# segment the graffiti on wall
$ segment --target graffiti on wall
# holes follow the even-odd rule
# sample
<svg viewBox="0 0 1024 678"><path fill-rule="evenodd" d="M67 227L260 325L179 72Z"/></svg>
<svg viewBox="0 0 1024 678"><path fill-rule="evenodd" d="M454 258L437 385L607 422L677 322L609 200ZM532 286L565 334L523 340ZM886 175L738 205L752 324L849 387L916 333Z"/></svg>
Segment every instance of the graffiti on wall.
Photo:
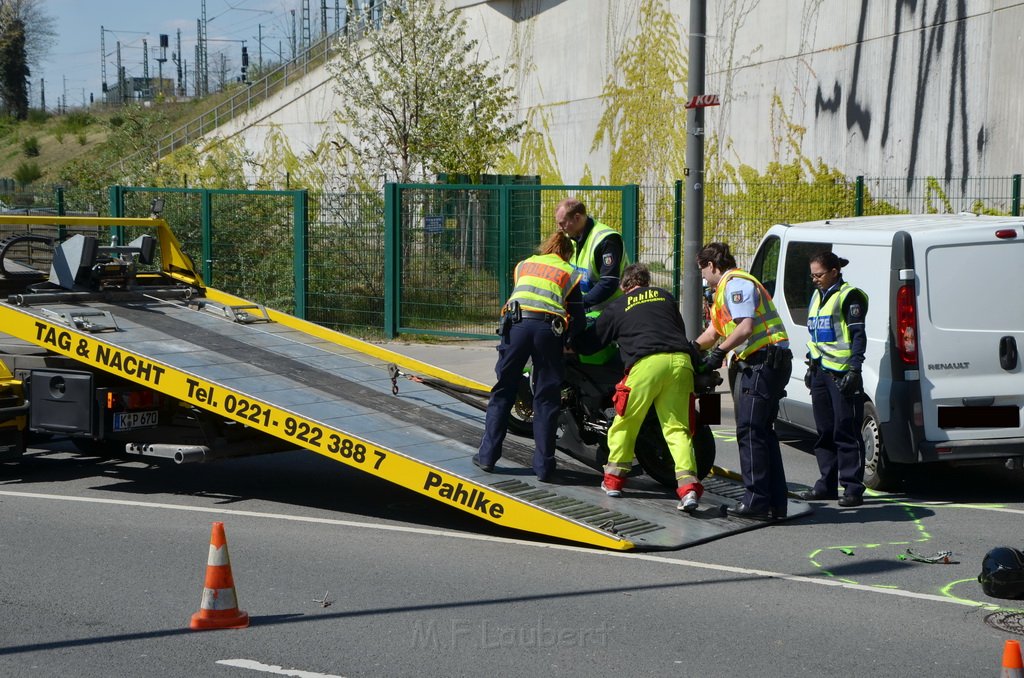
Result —
<svg viewBox="0 0 1024 678"><path fill-rule="evenodd" d="M941 147L933 142L938 134L944 151L946 180L958 173L964 188L971 168L971 136L975 139L975 150L980 156L984 151L986 132L982 124L972 136L968 116L967 37L967 0L898 0L891 6L887 0L876 0L876 7L894 7L892 36L890 40L884 102L879 112L868 102L863 87L874 76L864 71L864 52L867 47L865 35L872 0L861 0L860 12L852 68L842 82L837 79L829 86L819 82L815 102L815 117L832 116L841 117L848 131L856 130L866 143L877 143L884 148L904 132L909 144L907 187L913 183L924 146ZM912 120L894 120L894 97L901 92L911 92L913 103ZM945 103L941 110L934 110L927 105L934 98L935 88L946 88L938 93ZM909 79L899 66L909 58L913 65ZM881 128L873 130L873 123L880 116ZM909 123L909 129L896 129Z"/></svg>

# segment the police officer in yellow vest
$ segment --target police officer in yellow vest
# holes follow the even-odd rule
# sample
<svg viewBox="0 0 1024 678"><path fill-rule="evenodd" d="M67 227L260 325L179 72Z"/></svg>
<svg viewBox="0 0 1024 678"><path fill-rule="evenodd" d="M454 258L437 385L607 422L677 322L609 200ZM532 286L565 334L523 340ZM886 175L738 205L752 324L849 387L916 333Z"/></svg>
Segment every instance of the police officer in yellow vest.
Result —
<svg viewBox="0 0 1024 678"><path fill-rule="evenodd" d="M580 276L568 262L573 253L572 243L565 233L556 230L539 248L539 254L520 262L516 267L514 289L503 309L498 361L495 368L497 380L492 388L485 419L485 431L477 454L473 456L472 462L484 471L493 472L495 464L500 457L509 419L526 363L532 358L534 391L533 422L535 445L533 468L540 481L552 481L555 468L555 448L557 421L565 369L563 354L566 342L584 328L585 318L579 284Z"/></svg>
<svg viewBox="0 0 1024 678"><path fill-rule="evenodd" d="M625 265L624 244L620 234L608 226L589 217L582 202L574 198L565 198L556 207L555 217L558 227L572 238L574 246L574 254L570 261L582 274L581 287L584 305L587 311L600 311L610 301L622 295L620 280Z"/></svg>
<svg viewBox="0 0 1024 678"><path fill-rule="evenodd" d="M723 338L719 346L711 350L705 358L705 364L711 369L719 369L729 351L735 352L740 370L735 398L736 425L741 471L745 488L744 498L738 506L729 508L730 515L759 520L786 517L788 503L786 481L779 443L774 430L779 404L792 371L792 357L787 334L770 295L755 277L738 268L727 244L714 242L702 248L697 258L703 277L715 291L711 314L711 323L695 342L701 350L712 348L719 337Z"/></svg>
<svg viewBox="0 0 1024 678"><path fill-rule="evenodd" d="M839 484L844 487L844 496L838 500L839 506L852 507L863 504L865 451L864 442L860 432L864 406L861 371L867 345L865 323L868 301L866 294L843 279L841 269L850 262L830 251L822 251L811 257L809 266L812 280L816 288L809 305L807 325L810 336L808 344L808 371L804 380L811 393L812 406L818 437L814 449L821 476L811 490L801 493L801 498L808 500L837 499Z"/></svg>

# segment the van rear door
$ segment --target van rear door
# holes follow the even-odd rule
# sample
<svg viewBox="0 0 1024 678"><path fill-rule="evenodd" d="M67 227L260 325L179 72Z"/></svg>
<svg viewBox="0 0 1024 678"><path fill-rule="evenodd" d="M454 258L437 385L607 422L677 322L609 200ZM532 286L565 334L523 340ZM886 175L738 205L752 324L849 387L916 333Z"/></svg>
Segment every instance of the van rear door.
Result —
<svg viewBox="0 0 1024 678"><path fill-rule="evenodd" d="M918 360L921 382L922 410L926 441L936 443L937 459L973 456L972 450L985 457L984 448L1003 439L1024 439L1024 367L1020 358L1024 347L1024 221L992 220L983 225L915 232L912 237L918 286ZM967 441L978 441L975 449Z"/></svg>

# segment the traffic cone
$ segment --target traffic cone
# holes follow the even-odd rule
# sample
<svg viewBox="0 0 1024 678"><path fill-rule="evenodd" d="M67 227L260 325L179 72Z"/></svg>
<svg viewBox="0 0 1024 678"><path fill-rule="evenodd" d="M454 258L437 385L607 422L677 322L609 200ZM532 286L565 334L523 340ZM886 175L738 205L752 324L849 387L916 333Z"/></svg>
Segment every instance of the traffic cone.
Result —
<svg viewBox="0 0 1024 678"><path fill-rule="evenodd" d="M192 615L190 628L194 630L244 628L249 625L249 617L247 613L239 610L233 580L223 522L213 522L205 582L199 611Z"/></svg>
<svg viewBox="0 0 1024 678"><path fill-rule="evenodd" d="M1001 678L1024 678L1024 662L1022 662L1021 646L1019 642L1015 640L1006 640L1004 647L1002 665Z"/></svg>

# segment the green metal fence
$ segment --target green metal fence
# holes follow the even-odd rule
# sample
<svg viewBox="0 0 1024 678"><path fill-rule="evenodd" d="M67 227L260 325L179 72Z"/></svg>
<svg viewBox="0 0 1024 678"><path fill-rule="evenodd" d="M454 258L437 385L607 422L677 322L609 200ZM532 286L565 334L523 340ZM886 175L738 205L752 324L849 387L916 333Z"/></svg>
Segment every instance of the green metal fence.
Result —
<svg viewBox="0 0 1024 678"><path fill-rule="evenodd" d="M511 292L513 265L534 252L541 241L554 229L554 212L558 202L569 194L581 200L591 215L623 233L628 257L635 259L637 251L637 202L639 191L637 186L594 187L590 186L483 185L389 184L385 190L385 335L393 337L400 333L437 334L470 338L491 338L500 306Z"/></svg>
<svg viewBox="0 0 1024 678"><path fill-rule="evenodd" d="M774 224L844 217L904 213L956 213L962 211L1020 216L1021 212L1021 174L1006 177L941 179L928 177L908 181L906 177L891 178L841 177L812 183L768 181L737 183L710 183L705 186L704 241L727 241L741 266L749 263L762 236ZM645 186L640 189L640 258L652 268L658 282L678 295L680 282L681 236L685 206L682 181L673 187Z"/></svg>
<svg viewBox="0 0 1024 678"><path fill-rule="evenodd" d="M146 216L155 197L164 198L164 215L209 285L328 326L372 339L410 333L469 338L494 338L492 330L498 308L510 292L514 264L529 255L554 227L554 206L568 194L583 200L590 214L624 233L628 257L649 264L656 282L679 295L685 203L682 181L670 186L570 186L434 184L390 185L381 193L307 193L303 191L258 191L111 187L107 201L101 193L59 189L31 194L19 192L18 204L29 213ZM966 211L1020 215L1021 175L1000 178L934 179L840 177L811 183L770 181L706 185L704 239L728 241L741 265L748 264L763 234L772 224L859 215ZM72 234L50 229L45 234L59 238ZM110 237L103 228L94 235Z"/></svg>
<svg viewBox="0 0 1024 678"><path fill-rule="evenodd" d="M35 191L17 190L11 185L8 190L0 190L0 213L8 215L44 216L53 215L88 216L104 216L106 207L105 192L58 187ZM26 234L45 237L57 242L76 234L89 235L103 239L107 238L107 229L102 227L68 227L52 225L2 224L0 228L0 242L12 236ZM19 242L11 245L7 256L41 270L47 270L52 260L52 247L39 242Z"/></svg>
<svg viewBox="0 0 1024 678"><path fill-rule="evenodd" d="M384 202L383 194L379 193L319 193L310 195L308 245L307 319L340 330L357 333L368 337L379 337L383 334L385 297Z"/></svg>
<svg viewBox="0 0 1024 678"><path fill-rule="evenodd" d="M308 197L305 191L278 191L134 187L113 186L109 190L111 216L144 217L150 214L154 198L163 200L163 215L171 225L185 252L198 267L207 285L301 317L306 315L306 288L308 277L307 219Z"/></svg>

